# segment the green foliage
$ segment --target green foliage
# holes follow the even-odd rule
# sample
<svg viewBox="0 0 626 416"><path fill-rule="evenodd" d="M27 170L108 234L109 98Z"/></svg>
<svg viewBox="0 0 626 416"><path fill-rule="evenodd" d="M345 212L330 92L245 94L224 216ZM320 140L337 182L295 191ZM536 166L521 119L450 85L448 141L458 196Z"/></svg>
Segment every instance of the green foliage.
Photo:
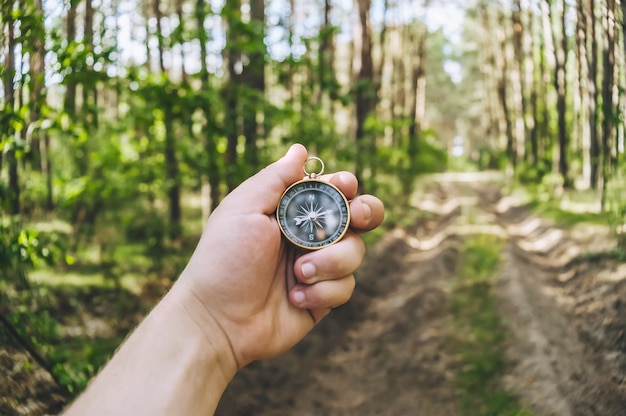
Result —
<svg viewBox="0 0 626 416"><path fill-rule="evenodd" d="M618 245L622 250L626 250L626 164L618 167L613 177L607 184L605 193L604 210L607 215L609 224L616 234L618 241Z"/></svg>
<svg viewBox="0 0 626 416"><path fill-rule="evenodd" d="M520 163L517 167L515 174L518 181L523 184L536 184L545 183L545 177L550 175L551 168L548 164L547 161L542 159L537 164L525 163Z"/></svg>
<svg viewBox="0 0 626 416"><path fill-rule="evenodd" d="M417 143L417 158L411 168L412 172L417 175L429 173L441 172L445 170L447 166L448 156L446 147L440 144L435 142L435 137L436 133L434 131L426 130L421 133L421 139Z"/></svg>
<svg viewBox="0 0 626 416"><path fill-rule="evenodd" d="M455 284L452 291L450 308L453 315L453 329L454 347L459 355L460 360L457 378L457 397L461 414L475 416L505 415L518 416L530 416L530 414L520 409L515 398L501 389L500 382L506 368L501 353L506 337L505 329L499 314L495 297L492 292L492 277L495 273L499 264L503 242L496 237L484 235L466 241L461 254L461 260Z"/></svg>
<svg viewBox="0 0 626 416"><path fill-rule="evenodd" d="M28 271L42 262L49 264L53 262L54 254L58 248L54 246L57 241L54 236L47 236L35 230L22 228L19 218L13 217L0 217L0 282L21 288L27 288L29 285L27 277Z"/></svg>
<svg viewBox="0 0 626 416"><path fill-rule="evenodd" d="M447 167L448 159L446 149L435 141L434 132L424 131L420 139L416 144L416 152L413 161L408 149L409 145L405 140L396 146L377 146L374 162L377 168L377 173L375 178L377 195L385 202L389 203L390 207L405 207L417 181L422 175L444 171ZM402 124L397 124L396 128L403 128ZM379 129L384 130L385 125L381 125Z"/></svg>
<svg viewBox="0 0 626 416"><path fill-rule="evenodd" d="M477 162L479 170L498 170L503 171L506 167L508 158L504 150L496 149L489 147L482 146L478 148L479 157Z"/></svg>
<svg viewBox="0 0 626 416"><path fill-rule="evenodd" d="M43 262L48 265L52 265L63 253L63 248L55 233L44 233L36 230L24 228L18 218L0 216L0 313L6 325L10 325L17 334L21 341L30 352L39 355L35 358L53 361L50 340L57 340L59 336L58 325L47 307L49 300L45 293L32 286L27 275L29 271Z"/></svg>

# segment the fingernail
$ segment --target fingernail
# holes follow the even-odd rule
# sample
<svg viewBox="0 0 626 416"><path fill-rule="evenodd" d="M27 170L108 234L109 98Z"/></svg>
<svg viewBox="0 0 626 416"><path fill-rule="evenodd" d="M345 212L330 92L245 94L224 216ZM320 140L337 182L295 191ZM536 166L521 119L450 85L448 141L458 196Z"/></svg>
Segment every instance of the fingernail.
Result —
<svg viewBox="0 0 626 416"><path fill-rule="evenodd" d="M309 279L315 277L316 273L316 269L314 265L310 263L304 263L301 268L301 270L302 274L305 279Z"/></svg>
<svg viewBox="0 0 626 416"><path fill-rule="evenodd" d="M303 291L299 290L295 290L293 294L293 299L295 303L300 304L304 303L304 302L306 299L306 297Z"/></svg>
<svg viewBox="0 0 626 416"><path fill-rule="evenodd" d="M372 211L370 207L366 203L362 203L363 209L364 220L369 221L372 216Z"/></svg>

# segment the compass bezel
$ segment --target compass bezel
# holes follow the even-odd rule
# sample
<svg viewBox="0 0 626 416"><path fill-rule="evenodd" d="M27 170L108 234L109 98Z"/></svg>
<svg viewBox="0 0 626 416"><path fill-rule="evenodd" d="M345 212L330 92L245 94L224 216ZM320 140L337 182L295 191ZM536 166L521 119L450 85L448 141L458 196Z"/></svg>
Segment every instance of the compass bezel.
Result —
<svg viewBox="0 0 626 416"><path fill-rule="evenodd" d="M276 211L276 216L279 227L284 237L292 244L298 247L309 250L318 250L332 245L341 240L348 230L350 222L350 215L349 202L343 193L335 186L325 181L307 178L297 182L288 187L280 198ZM295 221L295 216L288 217L289 206L295 198L304 193L314 194L320 193L333 200L336 206L337 225L330 234L330 236L321 240L306 240L298 236L291 228L300 227L289 223Z"/></svg>

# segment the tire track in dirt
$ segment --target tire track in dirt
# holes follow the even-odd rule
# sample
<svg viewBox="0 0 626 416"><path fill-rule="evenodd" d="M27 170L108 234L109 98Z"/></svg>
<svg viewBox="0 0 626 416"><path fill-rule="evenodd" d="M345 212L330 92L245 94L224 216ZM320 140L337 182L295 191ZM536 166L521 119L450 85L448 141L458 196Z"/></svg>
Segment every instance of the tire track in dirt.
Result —
<svg viewBox="0 0 626 416"><path fill-rule="evenodd" d="M626 266L613 261L577 261L582 254L611 249L616 244L607 227L580 224L569 230L556 228L549 222L536 217L514 200L502 196L495 187L475 187L508 236L503 268L498 278L497 291L510 334L506 355L511 365L511 370L504 381L508 389L517 393L526 407L536 415L590 416L595 415L617 416L626 414L626 341L624 337L626 322L622 300L626 294Z"/></svg>

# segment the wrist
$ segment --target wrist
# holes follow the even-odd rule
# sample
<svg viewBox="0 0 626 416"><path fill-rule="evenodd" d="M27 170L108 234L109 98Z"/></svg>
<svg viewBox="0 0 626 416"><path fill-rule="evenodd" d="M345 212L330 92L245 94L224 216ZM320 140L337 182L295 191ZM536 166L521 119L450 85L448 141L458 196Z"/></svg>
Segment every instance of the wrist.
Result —
<svg viewBox="0 0 626 416"><path fill-rule="evenodd" d="M237 365L228 343L219 329L209 322L197 320L204 315L197 313L197 300L187 297L184 291L173 289L155 308L135 330L87 389L67 411L67 415L103 414L128 415L144 414L161 415L182 414L190 416L212 414L215 410L222 394L237 371Z"/></svg>
<svg viewBox="0 0 626 416"><path fill-rule="evenodd" d="M179 324L185 328L185 333L200 342L199 347L203 360L213 367L213 371L218 370L226 383L230 382L238 370L239 366L229 337L219 322L208 310L206 306L195 294L192 290L179 281L165 297L161 303L168 311L174 315Z"/></svg>

